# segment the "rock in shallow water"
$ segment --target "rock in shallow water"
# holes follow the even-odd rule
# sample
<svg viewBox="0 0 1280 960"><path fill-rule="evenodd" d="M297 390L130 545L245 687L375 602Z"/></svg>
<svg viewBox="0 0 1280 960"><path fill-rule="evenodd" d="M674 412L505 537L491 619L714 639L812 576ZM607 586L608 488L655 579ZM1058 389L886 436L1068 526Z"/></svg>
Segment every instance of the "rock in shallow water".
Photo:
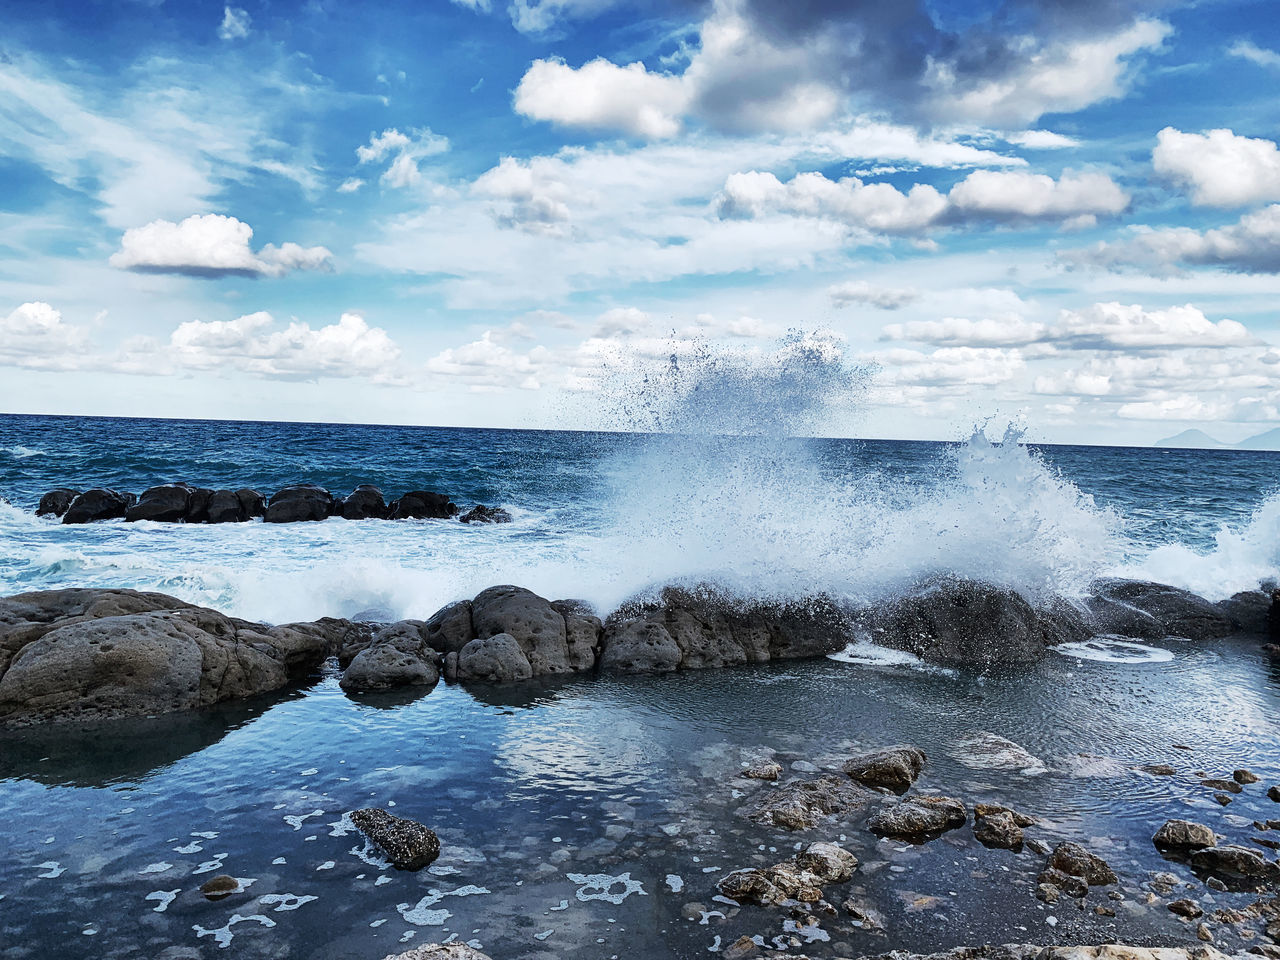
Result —
<svg viewBox="0 0 1280 960"><path fill-rule="evenodd" d="M519 643L510 635L505 633L469 641L458 654L456 676L459 681L504 682L530 679L533 675L533 670Z"/></svg>
<svg viewBox="0 0 1280 960"><path fill-rule="evenodd" d="M353 658L340 679L340 685L343 690L354 693L383 691L405 686L432 686L438 682L440 656L429 645L425 637L426 624L421 621L400 621L381 628L374 633L370 644Z"/></svg>
<svg viewBox="0 0 1280 960"><path fill-rule="evenodd" d="M755 822L791 830L810 829L829 816L842 816L865 810L879 795L864 788L844 776L827 775L808 780L793 780L780 787L759 793L739 811Z"/></svg>
<svg viewBox="0 0 1280 960"><path fill-rule="evenodd" d="M1187 853L1194 850L1215 846L1217 840L1215 832L1208 826L1195 822L1176 819L1168 821L1159 828L1152 839L1157 848L1174 853Z"/></svg>
<svg viewBox="0 0 1280 960"><path fill-rule="evenodd" d="M867 825L870 830L880 836L889 836L907 839L920 839L952 829L966 822L968 814L963 803L953 798L941 796L916 796L897 801L891 801L881 806L869 819Z"/></svg>
<svg viewBox="0 0 1280 960"><path fill-rule="evenodd" d="M492 960L489 956L463 943L451 943L447 944L424 944L403 953L387 956L383 960Z"/></svg>
<svg viewBox="0 0 1280 960"><path fill-rule="evenodd" d="M1049 867L1082 879L1090 886L1104 886L1118 883L1118 878L1106 861L1074 842L1062 842L1054 849L1049 859Z"/></svg>
<svg viewBox="0 0 1280 960"><path fill-rule="evenodd" d="M433 863L440 855L440 842L435 832L415 821L397 817L380 808L367 808L354 811L350 814L351 822L400 870L417 871Z"/></svg>
<svg viewBox="0 0 1280 960"><path fill-rule="evenodd" d="M512 516L508 511L500 507L491 508L482 504L478 504L458 518L462 523L497 524L508 523L512 521Z"/></svg>
<svg viewBox="0 0 1280 960"><path fill-rule="evenodd" d="M275 493L270 499L263 518L266 523L277 523L321 521L332 515L334 506L334 498L328 490L312 484L299 484L285 487Z"/></svg>
<svg viewBox="0 0 1280 960"><path fill-rule="evenodd" d="M867 786L882 787L903 795L912 785L920 775L926 762L925 752L914 746L897 746L855 757L843 765L843 771L853 779Z"/></svg>

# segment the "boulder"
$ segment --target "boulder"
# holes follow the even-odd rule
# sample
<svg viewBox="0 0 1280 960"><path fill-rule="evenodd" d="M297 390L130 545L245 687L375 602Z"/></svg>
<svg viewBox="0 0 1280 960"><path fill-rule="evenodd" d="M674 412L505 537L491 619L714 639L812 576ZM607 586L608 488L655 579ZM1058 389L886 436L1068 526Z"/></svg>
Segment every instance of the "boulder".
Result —
<svg viewBox="0 0 1280 960"><path fill-rule="evenodd" d="M530 679L533 675L533 670L519 642L507 633L470 640L458 654L457 677L460 682L480 681L485 682L503 682Z"/></svg>
<svg viewBox="0 0 1280 960"><path fill-rule="evenodd" d="M984 809L980 814L975 807L975 817L973 825L973 836L983 845L990 848L1018 851L1023 847L1024 837L1022 826L1012 811L1002 810L991 811Z"/></svg>
<svg viewBox="0 0 1280 960"><path fill-rule="evenodd" d="M380 808L364 808L349 813L350 820L387 858L398 870L417 871L433 863L440 855L440 842L435 832L413 820L397 817Z"/></svg>
<svg viewBox="0 0 1280 960"><path fill-rule="evenodd" d="M1113 633L1145 639L1157 639L1163 636L1176 636L1195 640L1214 639L1229 635L1236 629L1231 616L1218 606L1188 591L1166 585L1149 582L1107 578L1093 583L1090 605L1102 633ZM1150 622L1142 616L1143 613L1157 624L1154 633Z"/></svg>
<svg viewBox="0 0 1280 960"><path fill-rule="evenodd" d="M574 667L570 662L565 619L549 602L526 589L508 585L489 588L472 599L471 616L475 636L480 639L503 634L513 637L519 644L535 676L574 672Z"/></svg>
<svg viewBox="0 0 1280 960"><path fill-rule="evenodd" d="M739 903L769 905L789 902L814 903L822 899L822 888L828 884L845 882L851 879L858 865L857 857L835 844L820 842L811 845L791 859L767 868L734 871L721 879L717 885L722 895Z"/></svg>
<svg viewBox="0 0 1280 960"><path fill-rule="evenodd" d="M249 513L237 492L225 489L213 490L206 509L206 522L211 523L245 522L250 519Z"/></svg>
<svg viewBox="0 0 1280 960"><path fill-rule="evenodd" d="M567 663L574 672L581 672L593 669L597 663L603 634L603 624L599 617L595 616L588 605L580 601L560 600L552 602L551 606L564 618L567 649Z"/></svg>
<svg viewBox="0 0 1280 960"><path fill-rule="evenodd" d="M356 487L341 503L341 515L347 520L386 519L390 512L381 489L371 484L363 484Z"/></svg>
<svg viewBox="0 0 1280 960"><path fill-rule="evenodd" d="M126 522L134 522L144 520L158 522L179 522L186 519L191 502L192 488L185 484L166 484L148 488L142 493L137 502L128 508L125 515Z"/></svg>
<svg viewBox="0 0 1280 960"><path fill-rule="evenodd" d="M1054 849L1049 858L1048 866L1065 874L1083 879L1089 886L1109 885L1117 883L1118 878L1105 860L1090 852L1078 843L1070 842L1062 842Z"/></svg>
<svg viewBox="0 0 1280 960"><path fill-rule="evenodd" d="M456 653L476 636L472 626L471 601L465 600L450 604L435 613L425 623L424 632L430 647L443 654Z"/></svg>
<svg viewBox="0 0 1280 960"><path fill-rule="evenodd" d="M491 508L482 504L478 504L459 518L462 523L472 523L491 524L508 523L512 521L511 513L500 507Z"/></svg>
<svg viewBox="0 0 1280 960"><path fill-rule="evenodd" d="M868 820L868 828L877 835L911 839L922 839L962 825L967 821L967 812L964 804L953 798L929 795L909 797L905 799L886 802Z"/></svg>
<svg viewBox="0 0 1280 960"><path fill-rule="evenodd" d="M815 842L794 858L795 864L817 876L825 883L842 883L851 879L858 865L858 860L852 853L835 844L827 842Z"/></svg>
<svg viewBox="0 0 1280 960"><path fill-rule="evenodd" d="M492 960L489 956L464 943L454 942L446 944L424 944L399 954L386 956L383 960Z"/></svg>
<svg viewBox="0 0 1280 960"><path fill-rule="evenodd" d="M123 493L103 488L93 488L77 496L67 509L62 518L63 524L77 524L115 518L123 518L136 499L132 493Z"/></svg>
<svg viewBox="0 0 1280 960"><path fill-rule="evenodd" d="M42 496L37 507L36 514L40 516L50 515L60 517L65 514L73 501L80 495L80 491L67 488L59 488L48 492Z"/></svg>
<svg viewBox="0 0 1280 960"><path fill-rule="evenodd" d="M761 791L738 811L754 822L790 830L811 829L828 817L835 816L845 817L866 810L877 795L844 776L836 775L825 775L812 779L790 781L777 788Z"/></svg>
<svg viewBox="0 0 1280 960"><path fill-rule="evenodd" d="M187 513L184 519L188 523L208 523L212 499L216 491L209 488L197 487L191 489L191 498Z"/></svg>
<svg viewBox="0 0 1280 960"><path fill-rule="evenodd" d="M264 515L264 521L270 523L321 521L328 518L332 514L333 498L329 491L321 487L309 484L300 484L284 487L271 497Z"/></svg>
<svg viewBox="0 0 1280 960"><path fill-rule="evenodd" d="M1240 592L1217 604L1218 608L1230 619L1237 630L1255 636L1266 636L1268 632L1272 599L1269 591L1258 590Z"/></svg>
<svg viewBox="0 0 1280 960"><path fill-rule="evenodd" d="M404 494L389 506L389 514L392 519L446 519L458 514L458 507L445 495L427 491L411 491Z"/></svg>
<svg viewBox="0 0 1280 960"><path fill-rule="evenodd" d="M1264 857L1253 849L1234 845L1224 845L1198 850L1191 854L1189 861L1192 868L1201 874L1217 878L1230 890L1256 890L1280 880L1280 866Z"/></svg>
<svg viewBox="0 0 1280 960"><path fill-rule="evenodd" d="M874 643L910 653L926 661L951 666L990 666L1031 663L1041 658L1048 647L1064 640L1061 622L1068 614L1059 609L1052 618L1043 616L1017 592L962 578L939 578L915 592L867 614L865 623Z"/></svg>
<svg viewBox="0 0 1280 960"><path fill-rule="evenodd" d="M627 674L648 674L672 672L680 666L681 650L665 628L659 624L643 620L631 620L606 627L603 649L600 658L600 669L605 672Z"/></svg>
<svg viewBox="0 0 1280 960"><path fill-rule="evenodd" d="M915 782L924 768L926 757L923 751L913 746L898 746L855 757L843 765L843 771L853 779L867 786L885 788L899 794L905 793Z"/></svg>
<svg viewBox="0 0 1280 960"><path fill-rule="evenodd" d="M264 517L267 505L265 496L256 490L242 487L234 492L249 518Z"/></svg>
<svg viewBox="0 0 1280 960"><path fill-rule="evenodd" d="M1178 853L1182 853L1215 846L1217 842L1217 836L1211 828L1200 823L1177 819L1167 821L1158 829L1153 837L1153 843L1159 849Z"/></svg>
<svg viewBox="0 0 1280 960"><path fill-rule="evenodd" d="M407 686L433 686L438 682L440 657L427 642L425 635L425 622L409 620L390 624L374 633L370 644L353 657L340 679L340 687L347 692L376 692Z"/></svg>

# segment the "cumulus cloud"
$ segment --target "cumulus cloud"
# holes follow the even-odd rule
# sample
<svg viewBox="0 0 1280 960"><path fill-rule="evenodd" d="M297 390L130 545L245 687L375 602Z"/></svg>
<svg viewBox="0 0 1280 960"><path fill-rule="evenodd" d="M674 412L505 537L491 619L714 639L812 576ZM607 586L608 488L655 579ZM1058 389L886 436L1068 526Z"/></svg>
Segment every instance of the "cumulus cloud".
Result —
<svg viewBox="0 0 1280 960"><path fill-rule="evenodd" d="M838 308L856 304L864 304L884 310L897 310L919 299L921 295L919 291L913 288L898 288L878 286L864 281L853 281L831 286L826 290L833 306Z"/></svg>
<svg viewBox="0 0 1280 960"><path fill-rule="evenodd" d="M47 303L36 301L22 304L0 320L0 364L35 369L74 369L83 362L88 341L87 332L84 328L65 323L60 312Z"/></svg>
<svg viewBox="0 0 1280 960"><path fill-rule="evenodd" d="M380 177L380 182L391 189L417 186L423 179L419 163L422 159L448 151L451 146L448 138L434 133L428 128L410 129L405 133L396 128L387 128L379 134L372 134L368 144L356 147L357 162L362 165L380 163L389 159L390 163Z"/></svg>
<svg viewBox="0 0 1280 960"><path fill-rule="evenodd" d="M1030 322L1020 317L1013 316L1004 318L986 319L946 318L939 320L928 320L886 325L880 339L892 341L909 341L942 345L998 347L1029 345L1043 340L1047 332L1046 324Z"/></svg>
<svg viewBox="0 0 1280 960"><path fill-rule="evenodd" d="M110 257L111 266L138 272L179 274L210 278L228 276L257 277L277 277L296 270L323 270L331 268L331 253L322 246L305 248L289 241L278 246L267 244L255 253L250 247L253 231L249 225L228 215L192 215L179 223L161 220L125 231L120 250Z"/></svg>
<svg viewBox="0 0 1280 960"><path fill-rule="evenodd" d="M550 355L545 347L535 347L526 353L513 349L492 331L485 331L479 339L455 348L447 348L427 361L426 369L429 373L460 381L473 391L484 392L513 387L530 390L538 389L542 386L539 376L540 370Z"/></svg>
<svg viewBox="0 0 1280 960"><path fill-rule="evenodd" d="M1068 267L1084 266L1099 267L1111 270L1138 269L1158 274L1166 274L1190 266L1214 266L1241 273L1272 274L1280 272L1280 204L1275 204L1243 216L1238 222L1223 227L1200 231L1187 227L1153 229L1145 226L1132 228L1127 238L1113 242L1100 242L1093 247L1065 252L1058 259Z"/></svg>
<svg viewBox="0 0 1280 960"><path fill-rule="evenodd" d="M228 6L224 6L224 15L218 30L218 35L221 40L228 41L245 38L249 35L251 26L251 17L244 9Z"/></svg>
<svg viewBox="0 0 1280 960"><path fill-rule="evenodd" d="M563 234L570 217L568 202L572 192L558 176L554 164L547 162L547 158L535 158L527 162L505 156L497 166L484 173L471 184L471 194L499 202L490 212L501 226L518 228L535 233Z"/></svg>
<svg viewBox="0 0 1280 960"><path fill-rule="evenodd" d="M317 328L296 319L280 329L271 313L257 312L229 321L188 321L178 326L170 336L164 355L179 367L202 370L235 369L268 378L296 380L302 379L368 377L378 382L395 382L398 376L395 366L401 352L383 328L371 327L358 313L343 313L337 323Z"/></svg>
<svg viewBox="0 0 1280 960"><path fill-rule="evenodd" d="M672 76L649 72L643 63L635 62L622 67L600 57L574 69L561 60L535 60L524 75L515 92L514 106L517 113L532 119L543 120L567 126L618 130L634 136L653 138L670 137L680 131L682 114L687 106L688 94L682 81Z"/></svg>
<svg viewBox="0 0 1280 960"><path fill-rule="evenodd" d="M958 217L986 217L997 220L1024 219L1056 219L1067 220L1083 216L1116 216L1128 207L1129 196L1104 173L1065 171L1057 181L1048 176L1018 171L1000 171L978 170L970 174L949 192L950 205Z"/></svg>
<svg viewBox="0 0 1280 960"><path fill-rule="evenodd" d="M1192 202L1197 205L1227 208L1280 200L1280 151L1274 141L1236 135L1229 129L1216 129L1203 134L1185 133L1169 126L1159 132L1152 159L1156 172L1178 185L1190 189Z"/></svg>
<svg viewBox="0 0 1280 960"><path fill-rule="evenodd" d="M1026 361L1021 352L1013 349L962 346L958 347L944 347L928 352L897 348L874 353L870 357L880 366L882 379L890 384L927 387L990 386L1007 382L1024 369Z"/></svg>
<svg viewBox="0 0 1280 960"><path fill-rule="evenodd" d="M1054 132L1045 130L1028 130L1004 134L1004 139L1009 143L1029 149L1038 150L1072 149L1080 146L1080 141L1074 138Z"/></svg>

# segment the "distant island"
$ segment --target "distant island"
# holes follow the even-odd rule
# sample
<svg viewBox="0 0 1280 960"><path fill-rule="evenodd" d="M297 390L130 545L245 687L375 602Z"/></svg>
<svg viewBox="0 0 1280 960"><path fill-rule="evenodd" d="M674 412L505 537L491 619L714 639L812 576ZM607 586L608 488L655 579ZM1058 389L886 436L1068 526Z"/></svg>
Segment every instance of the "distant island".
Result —
<svg viewBox="0 0 1280 960"><path fill-rule="evenodd" d="M1198 449L1223 449L1280 451L1280 428L1275 428L1232 444L1219 441L1198 429L1189 429L1170 437L1159 440L1153 446Z"/></svg>

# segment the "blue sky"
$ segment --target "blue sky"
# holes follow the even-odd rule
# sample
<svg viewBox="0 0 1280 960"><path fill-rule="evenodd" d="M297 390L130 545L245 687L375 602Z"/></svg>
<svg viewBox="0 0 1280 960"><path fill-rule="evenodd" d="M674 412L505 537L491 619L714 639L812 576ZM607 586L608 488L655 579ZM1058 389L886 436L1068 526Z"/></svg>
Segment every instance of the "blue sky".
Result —
<svg viewBox="0 0 1280 960"><path fill-rule="evenodd" d="M1022 417L1035 440L1144 443L1192 426L1233 441L1280 421L1280 150L1280 28L1264 2L1049 0L880 4L808 0L463 0L367 5L331 2L211 3L131 2L0 4L0 407L3 411L523 426L590 426L610 370L704 347L767 356L788 329L874 373L863 410L829 430L868 436L953 438L985 418Z"/></svg>

